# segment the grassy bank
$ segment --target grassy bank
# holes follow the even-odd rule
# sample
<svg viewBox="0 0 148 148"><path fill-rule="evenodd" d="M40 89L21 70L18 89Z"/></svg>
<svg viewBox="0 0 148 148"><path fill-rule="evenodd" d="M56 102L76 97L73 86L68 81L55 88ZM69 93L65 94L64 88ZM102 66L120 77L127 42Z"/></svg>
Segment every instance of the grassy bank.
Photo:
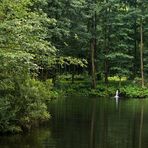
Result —
<svg viewBox="0 0 148 148"><path fill-rule="evenodd" d="M148 98L148 89L147 87L143 88L141 88L139 80L135 81L130 81L125 78L122 79L121 84L118 83L120 83L118 79L116 78L109 78L109 80L108 84L106 84L102 81L98 81L97 84L96 89L91 89L91 82L87 79L88 80L83 80L79 78L74 81L74 83L71 82L70 79L66 78L62 78L57 84L56 87L56 91L61 93L67 96L73 95L82 96L89 96L108 97L114 97L116 90L118 89L120 90L120 94L122 98Z"/></svg>

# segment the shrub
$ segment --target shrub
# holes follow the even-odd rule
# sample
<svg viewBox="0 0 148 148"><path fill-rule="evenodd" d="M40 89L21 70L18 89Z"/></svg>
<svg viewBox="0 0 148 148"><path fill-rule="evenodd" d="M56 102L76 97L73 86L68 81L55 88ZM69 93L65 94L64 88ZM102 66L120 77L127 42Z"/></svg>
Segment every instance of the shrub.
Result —
<svg viewBox="0 0 148 148"><path fill-rule="evenodd" d="M13 86L12 89L14 92L13 94L6 93L8 94L2 96L0 100L0 132L19 132L23 130L24 129L28 129L35 123L43 121L48 119L50 116L47 110L46 101L49 101L53 95L51 92L52 86L50 82L48 81L44 83L34 79L26 79L23 83L17 82L15 81Z"/></svg>
<svg viewBox="0 0 148 148"><path fill-rule="evenodd" d="M142 88L137 85L129 85L122 87L121 90L125 95L126 97L139 98L144 98L148 97L148 89L146 88Z"/></svg>

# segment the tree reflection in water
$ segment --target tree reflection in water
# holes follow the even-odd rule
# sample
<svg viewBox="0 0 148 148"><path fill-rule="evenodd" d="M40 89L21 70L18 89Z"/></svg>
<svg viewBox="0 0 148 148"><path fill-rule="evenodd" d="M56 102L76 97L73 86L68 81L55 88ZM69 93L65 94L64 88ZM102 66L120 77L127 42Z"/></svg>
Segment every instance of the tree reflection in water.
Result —
<svg viewBox="0 0 148 148"><path fill-rule="evenodd" d="M148 107L148 100L129 99L121 100L110 99L100 98L85 98L72 97L68 98L59 98L59 100L53 100L49 107L50 112L52 117L49 123L37 129L35 129L31 132L27 134L14 136L10 136L0 137L0 148L56 148L147 148L148 144L147 138L148 136Z"/></svg>

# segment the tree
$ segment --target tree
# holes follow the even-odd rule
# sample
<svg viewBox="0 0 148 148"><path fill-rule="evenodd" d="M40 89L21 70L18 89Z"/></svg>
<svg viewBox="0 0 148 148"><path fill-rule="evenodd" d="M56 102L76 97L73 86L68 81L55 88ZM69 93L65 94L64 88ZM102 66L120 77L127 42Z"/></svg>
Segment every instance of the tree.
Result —
<svg viewBox="0 0 148 148"><path fill-rule="evenodd" d="M25 126L29 128L32 121L45 119L49 118L49 114L48 114L44 99L46 98L43 92L45 93L45 89L44 85L33 79L33 75L36 73L39 68L39 59L40 57L44 58L46 54L49 56L55 54L55 49L47 39L47 24L52 24L55 20L47 18L47 16L42 10L38 11L32 9L34 2L31 0L25 0L17 1L5 0L0 3L0 58L0 95L1 99L0 102L1 111L0 109L0 132L15 131L20 131ZM42 90L39 88L42 87ZM43 100L43 96L45 97Z"/></svg>

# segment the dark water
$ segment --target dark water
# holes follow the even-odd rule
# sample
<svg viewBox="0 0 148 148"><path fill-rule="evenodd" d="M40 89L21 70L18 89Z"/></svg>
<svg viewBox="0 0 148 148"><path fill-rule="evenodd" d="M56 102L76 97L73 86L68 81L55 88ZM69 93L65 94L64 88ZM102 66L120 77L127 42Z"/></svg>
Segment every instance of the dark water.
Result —
<svg viewBox="0 0 148 148"><path fill-rule="evenodd" d="M41 127L37 129L33 129L30 133L22 135L8 136L0 136L0 148L148 148L148 100L138 100L134 99L128 100L121 100L117 102L113 99L86 98L70 98L66 98L55 100L49 105L49 110L51 113L52 117L50 121Z"/></svg>

